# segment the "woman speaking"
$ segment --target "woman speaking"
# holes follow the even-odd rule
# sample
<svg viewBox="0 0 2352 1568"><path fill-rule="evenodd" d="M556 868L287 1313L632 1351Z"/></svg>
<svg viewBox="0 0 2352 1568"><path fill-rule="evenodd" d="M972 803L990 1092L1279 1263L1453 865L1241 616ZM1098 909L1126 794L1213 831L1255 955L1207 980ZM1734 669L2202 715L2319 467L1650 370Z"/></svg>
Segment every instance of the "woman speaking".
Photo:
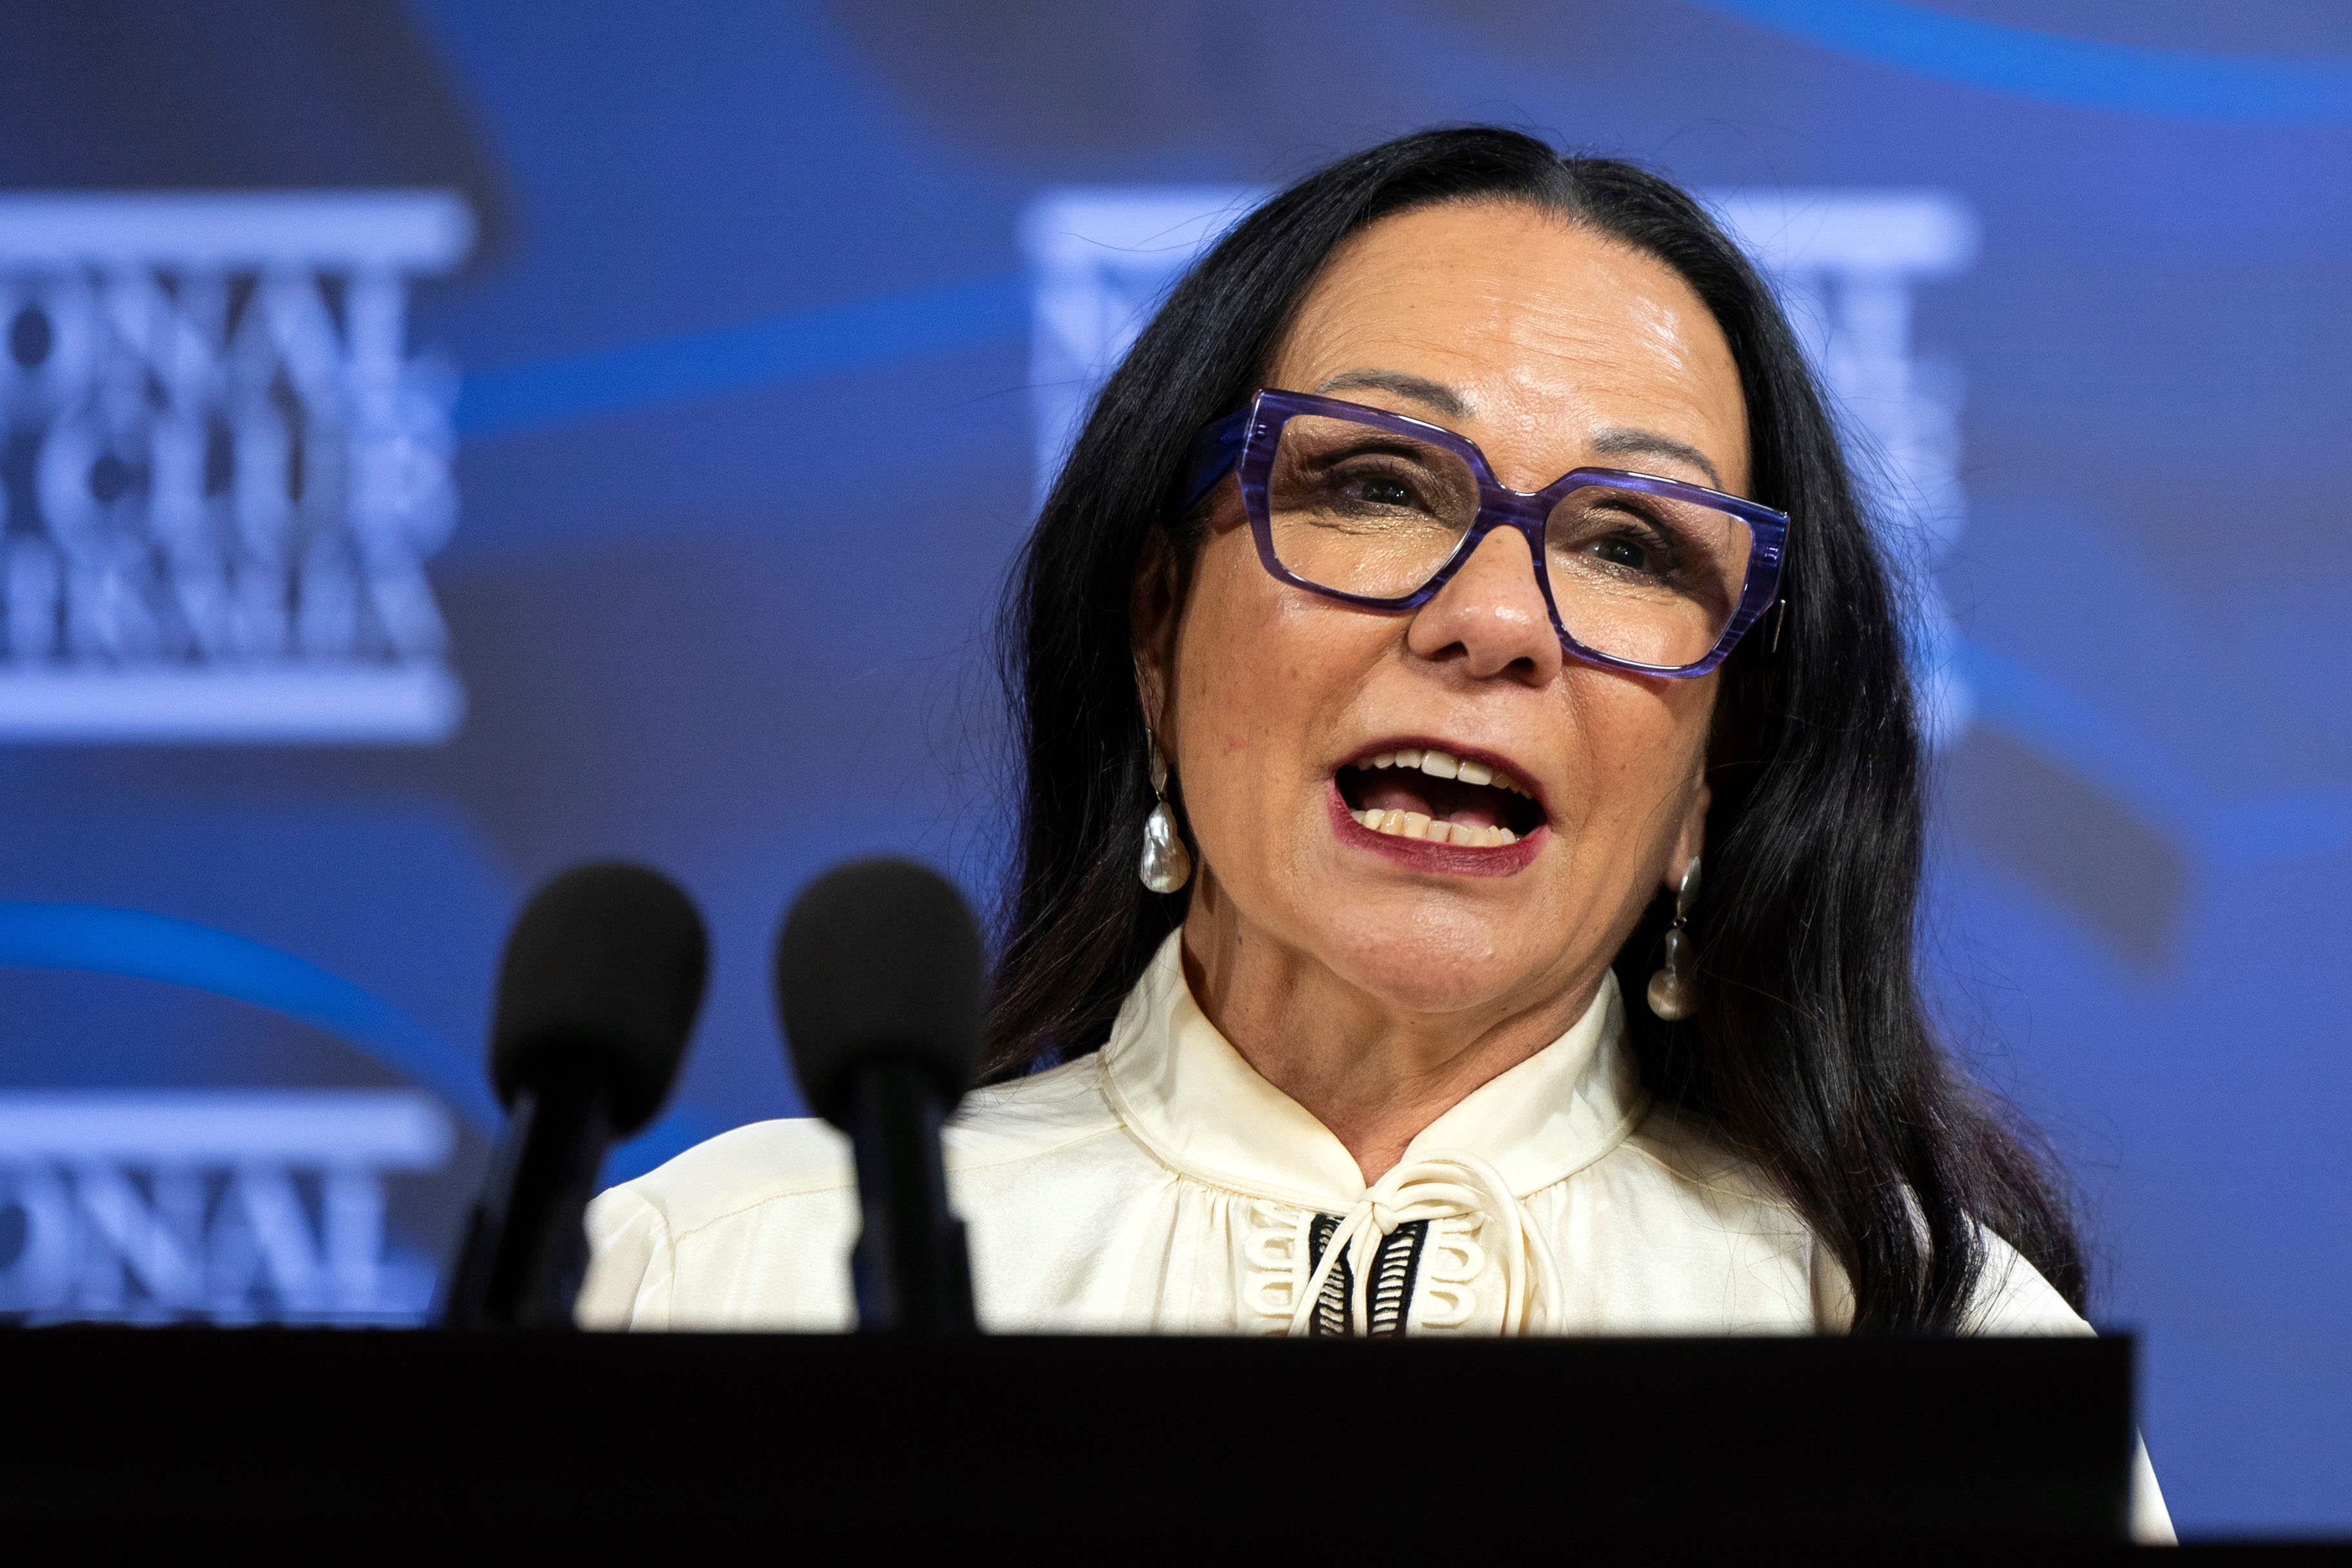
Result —
<svg viewBox="0 0 2352 1568"><path fill-rule="evenodd" d="M1913 939L1922 856L1922 751L1891 582L1816 384L1768 287L1698 205L1657 176L1492 129L1414 134L1328 165L1250 214L1180 284L1104 390L1038 522L1008 601L1006 631L1024 768L1018 853L992 1013L992 1076L950 1128L948 1155L983 1322L992 1328L1354 1335L1790 1331L2084 1333L2080 1246L2051 1177L1934 1040L1915 981ZM741 1127L598 1199L583 1322L625 1327L841 1328L855 1321L843 1260L857 1227L854 1176L838 1134L806 1120ZM2143 1528L2160 1531L2163 1507L2143 1477Z"/></svg>

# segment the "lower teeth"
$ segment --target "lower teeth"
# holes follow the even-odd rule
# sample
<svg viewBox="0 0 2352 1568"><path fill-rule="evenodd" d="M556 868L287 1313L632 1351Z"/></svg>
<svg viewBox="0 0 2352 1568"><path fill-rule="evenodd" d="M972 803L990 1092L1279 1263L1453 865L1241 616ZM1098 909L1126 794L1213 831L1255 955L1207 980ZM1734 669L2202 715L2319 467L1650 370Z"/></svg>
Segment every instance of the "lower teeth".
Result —
<svg viewBox="0 0 2352 1568"><path fill-rule="evenodd" d="M1497 847L1517 842L1517 836L1507 828L1439 821L1417 812L1368 809L1349 813L1362 827L1384 834L1470 847Z"/></svg>

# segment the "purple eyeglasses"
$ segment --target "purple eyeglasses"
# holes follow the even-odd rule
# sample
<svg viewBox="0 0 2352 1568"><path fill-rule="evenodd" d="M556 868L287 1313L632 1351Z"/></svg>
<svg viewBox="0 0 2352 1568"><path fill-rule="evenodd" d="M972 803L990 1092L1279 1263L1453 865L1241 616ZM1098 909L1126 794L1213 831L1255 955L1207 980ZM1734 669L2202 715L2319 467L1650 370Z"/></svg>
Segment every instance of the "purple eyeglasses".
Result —
<svg viewBox="0 0 2352 1568"><path fill-rule="evenodd" d="M1502 486L1476 444L1452 431L1402 415L1318 395L1261 389L1246 408L1206 428L1195 442L1186 511L1234 469L1262 565L1278 580L1347 603L1379 611L1412 611L1433 599L1496 528L1515 528L1526 540L1554 627L1568 653L1596 664L1675 679L1710 674L1777 599L1788 522L1787 514L1696 485L1607 468L1580 467L1536 493Z"/></svg>

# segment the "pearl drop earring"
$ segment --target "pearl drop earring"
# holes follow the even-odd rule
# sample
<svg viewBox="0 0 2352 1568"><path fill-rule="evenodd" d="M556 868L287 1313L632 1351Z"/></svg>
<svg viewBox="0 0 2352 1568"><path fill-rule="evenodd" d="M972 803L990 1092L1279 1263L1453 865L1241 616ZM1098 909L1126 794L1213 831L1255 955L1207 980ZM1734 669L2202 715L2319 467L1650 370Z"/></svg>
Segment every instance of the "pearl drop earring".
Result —
<svg viewBox="0 0 2352 1568"><path fill-rule="evenodd" d="M1695 856L1687 862L1677 889L1674 921L1664 935L1663 965L1651 977L1645 993L1651 1012L1663 1020L1676 1021L1691 1017L1696 1010L1696 977L1691 942L1685 927L1699 885L1700 860Z"/></svg>
<svg viewBox="0 0 2352 1568"><path fill-rule="evenodd" d="M1152 893L1164 894L1177 893L1187 883L1192 873L1192 862L1164 794L1169 769L1156 741L1148 732L1150 773L1156 802L1147 819L1139 871L1139 880Z"/></svg>

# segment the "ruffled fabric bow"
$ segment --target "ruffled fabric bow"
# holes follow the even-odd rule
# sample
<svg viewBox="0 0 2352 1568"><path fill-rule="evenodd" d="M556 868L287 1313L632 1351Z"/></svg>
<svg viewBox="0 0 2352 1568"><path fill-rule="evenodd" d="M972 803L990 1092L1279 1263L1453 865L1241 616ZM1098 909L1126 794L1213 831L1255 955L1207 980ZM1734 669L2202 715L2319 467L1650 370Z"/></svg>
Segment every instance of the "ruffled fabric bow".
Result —
<svg viewBox="0 0 2352 1568"><path fill-rule="evenodd" d="M1503 1334L1539 1332L1549 1327L1561 1296L1556 1262L1547 1241L1529 1221L1501 1174L1490 1164L1465 1151L1436 1150L1391 1168L1342 1217L1294 1307L1288 1334L1295 1337L1309 1334L1323 1287L1343 1257L1351 1271L1350 1321L1360 1333L1368 1323L1371 1266L1383 1239L1402 1224L1483 1215L1494 1228L1486 1246L1504 1271Z"/></svg>

